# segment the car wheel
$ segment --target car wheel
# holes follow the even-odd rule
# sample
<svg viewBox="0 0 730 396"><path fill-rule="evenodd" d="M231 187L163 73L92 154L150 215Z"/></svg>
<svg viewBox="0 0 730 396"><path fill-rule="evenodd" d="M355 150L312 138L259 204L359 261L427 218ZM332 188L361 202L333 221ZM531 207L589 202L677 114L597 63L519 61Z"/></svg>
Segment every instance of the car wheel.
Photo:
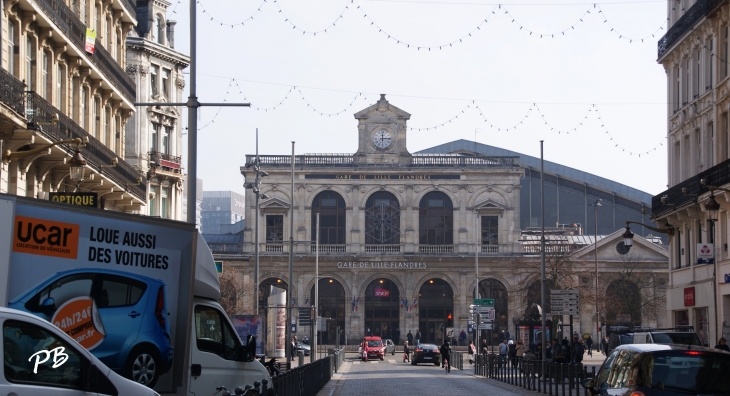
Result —
<svg viewBox="0 0 730 396"><path fill-rule="evenodd" d="M393 348L391 355L395 355L395 351Z"/></svg>
<svg viewBox="0 0 730 396"><path fill-rule="evenodd" d="M155 385L159 377L162 368L161 364L161 359L159 353L151 347L147 346L141 346L133 349L128 357L124 372L124 376L133 381L144 385L151 388Z"/></svg>

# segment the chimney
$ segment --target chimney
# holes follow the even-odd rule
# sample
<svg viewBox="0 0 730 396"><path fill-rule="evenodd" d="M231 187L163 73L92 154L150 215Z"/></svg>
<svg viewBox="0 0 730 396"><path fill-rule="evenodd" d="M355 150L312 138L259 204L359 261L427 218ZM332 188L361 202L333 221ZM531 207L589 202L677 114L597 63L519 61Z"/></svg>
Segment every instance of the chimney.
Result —
<svg viewBox="0 0 730 396"><path fill-rule="evenodd" d="M167 23L167 33L168 43L170 48L174 48L174 28L177 22L173 20L168 20Z"/></svg>

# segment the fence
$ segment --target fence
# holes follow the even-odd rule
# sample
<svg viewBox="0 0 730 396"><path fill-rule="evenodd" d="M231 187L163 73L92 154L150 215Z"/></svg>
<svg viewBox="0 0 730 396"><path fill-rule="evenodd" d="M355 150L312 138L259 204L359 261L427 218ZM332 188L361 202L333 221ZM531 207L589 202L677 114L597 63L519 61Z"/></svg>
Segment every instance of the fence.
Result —
<svg viewBox="0 0 730 396"><path fill-rule="evenodd" d="M532 360L523 360L523 358L507 358L494 354L481 354L476 356L474 368L475 374L540 393L558 396L571 396L590 395L589 391L581 386L581 381L587 378L595 378L595 367L592 367L590 374L586 367L581 364L565 364Z"/></svg>
<svg viewBox="0 0 730 396"><path fill-rule="evenodd" d="M311 363L289 370L280 375L276 375L272 377L272 387L276 396L293 396L316 395L327 383L331 378L333 373L336 373L344 362L345 354L344 348L330 350L329 356L317 360Z"/></svg>

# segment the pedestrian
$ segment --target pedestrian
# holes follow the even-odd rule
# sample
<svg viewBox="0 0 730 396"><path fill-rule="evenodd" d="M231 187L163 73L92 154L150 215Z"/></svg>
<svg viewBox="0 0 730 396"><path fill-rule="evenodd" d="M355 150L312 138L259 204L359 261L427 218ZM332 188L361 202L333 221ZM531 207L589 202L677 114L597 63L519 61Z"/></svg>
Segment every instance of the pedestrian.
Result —
<svg viewBox="0 0 730 396"><path fill-rule="evenodd" d="M499 362L500 366L505 362L506 364L506 360L508 355L509 348L507 339L503 339L501 344L500 342L499 347Z"/></svg>
<svg viewBox="0 0 730 396"><path fill-rule="evenodd" d="M393 341L395 345L401 344L400 343L400 337L401 333L399 329L400 328L396 328L394 338L395 338Z"/></svg>
<svg viewBox="0 0 730 396"><path fill-rule="evenodd" d="M413 333L412 335L411 330L409 330L406 337L409 344L413 344Z"/></svg>
<svg viewBox="0 0 730 396"><path fill-rule="evenodd" d="M417 329L415 337L415 344L416 346L420 345L420 343L421 335L420 330Z"/></svg>
<svg viewBox="0 0 730 396"><path fill-rule="evenodd" d="M585 351L582 341L576 336L573 339L573 344L571 349L572 351L572 362L577 364L582 362Z"/></svg>
<svg viewBox="0 0 730 396"><path fill-rule="evenodd" d="M543 352L542 343L540 342L539 341L536 345L536 350L535 352L536 360L542 360L542 356Z"/></svg>
<svg viewBox="0 0 730 396"><path fill-rule="evenodd" d="M606 335L601 342L602 349L602 353L605 355L607 355L608 351L608 336Z"/></svg>
<svg viewBox="0 0 730 396"><path fill-rule="evenodd" d="M521 339L518 339L516 344L515 351L515 355L513 367L518 366L520 366L520 363L526 351L528 351L527 347L524 344Z"/></svg>
<svg viewBox="0 0 730 396"><path fill-rule="evenodd" d="M485 355L489 353L489 348L487 342L487 340L483 338L482 340L482 344L481 353Z"/></svg>
<svg viewBox="0 0 730 396"><path fill-rule="evenodd" d="M718 345L715 346L716 349L718 349L730 352L730 347L728 346L725 338L720 338L718 341Z"/></svg>
<svg viewBox="0 0 730 396"><path fill-rule="evenodd" d="M474 364L474 356L476 352L476 347L474 344L473 340L469 342L468 351L467 350L469 362L470 364Z"/></svg>
<svg viewBox="0 0 730 396"><path fill-rule="evenodd" d="M589 335L585 342L586 348L588 352L588 355L592 357L592 350L593 340L591 336Z"/></svg>
<svg viewBox="0 0 730 396"><path fill-rule="evenodd" d="M465 344L467 336L464 330L462 329L459 335L459 344L460 346Z"/></svg>
<svg viewBox="0 0 730 396"><path fill-rule="evenodd" d="M507 328L504 333L505 337L507 340L511 340L511 336L509 331Z"/></svg>
<svg viewBox="0 0 730 396"><path fill-rule="evenodd" d="M511 340L510 339L507 343L508 347L508 351L507 355L511 364L512 368L516 366L516 344Z"/></svg>
<svg viewBox="0 0 730 396"><path fill-rule="evenodd" d="M615 332L610 335L610 337L608 341L608 346L607 355L611 353L615 348L621 345L621 338L619 334Z"/></svg>
<svg viewBox="0 0 730 396"><path fill-rule="evenodd" d="M410 353L408 341L407 340L404 344L404 349L403 362L410 362L410 358L409 353Z"/></svg>
<svg viewBox="0 0 730 396"><path fill-rule="evenodd" d="M295 356L297 352L297 349L295 341L295 337L292 337L290 342L290 346L291 352L290 357L293 362Z"/></svg>
<svg viewBox="0 0 730 396"><path fill-rule="evenodd" d="M533 382L534 378L535 368L535 361L537 360L537 356L529 349L527 349L524 355L522 363L522 370L526 375L529 386L532 387L534 386Z"/></svg>

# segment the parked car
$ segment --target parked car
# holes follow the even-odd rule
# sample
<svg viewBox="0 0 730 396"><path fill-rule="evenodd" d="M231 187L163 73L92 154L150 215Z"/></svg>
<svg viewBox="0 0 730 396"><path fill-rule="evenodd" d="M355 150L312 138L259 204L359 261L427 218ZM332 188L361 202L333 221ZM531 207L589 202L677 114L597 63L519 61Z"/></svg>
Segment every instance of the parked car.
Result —
<svg viewBox="0 0 730 396"><path fill-rule="evenodd" d="M310 353L311 350L310 345L305 344L298 342L296 343L297 351L302 350L305 356L309 356L311 352Z"/></svg>
<svg viewBox="0 0 730 396"><path fill-rule="evenodd" d="M413 355L411 359L411 364L416 365L419 363L432 363L438 366L441 361L441 357L438 345L431 344L427 344L421 343L414 350Z"/></svg>
<svg viewBox="0 0 730 396"><path fill-rule="evenodd" d="M381 338L377 336L365 336L361 344L361 358L364 362L371 358L377 359L384 360L384 346Z"/></svg>
<svg viewBox="0 0 730 396"><path fill-rule="evenodd" d="M54 395L83 396L92 394L97 395L121 395L160 396L155 391L143 385L124 378L112 371L71 337L49 322L29 313L7 308L0 307L0 325L3 330L3 343L0 351L4 358L4 376L0 376L0 395L32 395L45 396Z"/></svg>
<svg viewBox="0 0 730 396"><path fill-rule="evenodd" d="M395 346L394 342L390 339L385 339L383 341L385 348L384 352L385 354L390 353L391 355L395 355Z"/></svg>
<svg viewBox="0 0 730 396"><path fill-rule="evenodd" d="M12 308L32 313L60 327L90 351L109 368L136 382L153 387L161 374L167 372L172 365L173 349L171 345L165 283L160 280L120 271L84 268L59 272L42 282L8 304ZM87 310L92 319L87 329L80 329L78 325L65 326L65 320L72 322L79 318L68 319L64 313L64 307L68 307L77 302L88 305L81 312L85 315Z"/></svg>
<svg viewBox="0 0 730 396"><path fill-rule="evenodd" d="M631 344L619 346L606 358L595 379L583 380L582 385L593 395L634 395L657 396L715 395L730 395L730 380L727 374L730 370L730 353L710 348L675 344Z"/></svg>

